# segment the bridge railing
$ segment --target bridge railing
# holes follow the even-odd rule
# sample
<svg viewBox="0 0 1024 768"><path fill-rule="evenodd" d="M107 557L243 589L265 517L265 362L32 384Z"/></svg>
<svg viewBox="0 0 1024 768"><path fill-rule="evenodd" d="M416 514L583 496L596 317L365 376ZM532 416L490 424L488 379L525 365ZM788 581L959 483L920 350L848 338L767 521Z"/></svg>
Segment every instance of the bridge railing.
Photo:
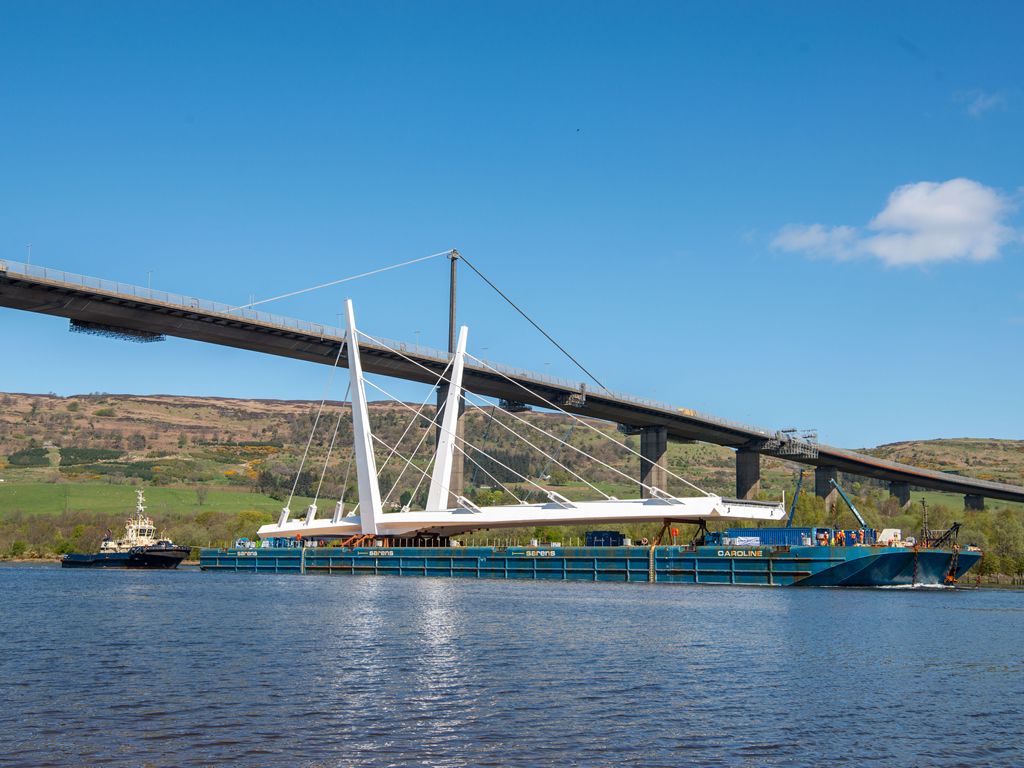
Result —
<svg viewBox="0 0 1024 768"><path fill-rule="evenodd" d="M338 327L287 317L239 306L149 288L16 261L0 260L0 273L6 272L71 287L97 290L125 298L135 298L185 309L217 314L323 337L344 338L345 330ZM650 408L681 414L724 427L746 432L755 432L770 436L770 432L760 428L647 398L603 388L586 388L588 392ZM581 392L585 388L583 383L486 360L486 365L511 378L520 378L562 389ZM377 337L378 341L388 348L412 356L429 357L445 363L451 358L448 352L428 347Z"/></svg>
<svg viewBox="0 0 1024 768"><path fill-rule="evenodd" d="M10 261L0 261L0 272L6 272L74 287L98 290L123 297L131 297L183 308L215 313L324 336L344 334L336 329L326 325L276 315L240 306L168 292L140 286L88 276L42 266Z"/></svg>

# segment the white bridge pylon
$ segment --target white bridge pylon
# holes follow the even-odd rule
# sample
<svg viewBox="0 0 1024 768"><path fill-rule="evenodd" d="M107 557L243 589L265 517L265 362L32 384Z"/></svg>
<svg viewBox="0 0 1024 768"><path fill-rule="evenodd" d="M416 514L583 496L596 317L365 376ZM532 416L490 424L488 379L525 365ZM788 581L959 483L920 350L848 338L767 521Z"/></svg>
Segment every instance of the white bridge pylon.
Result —
<svg viewBox="0 0 1024 768"><path fill-rule="evenodd" d="M378 477L364 380L352 301L346 300L346 334L352 405L354 448L360 514L343 517L340 501L332 518L317 519L313 508L304 519L291 520L285 512L276 524L262 525L257 534L262 538L300 536L304 538L367 536L406 537L423 534L449 536L477 530L494 528L656 522L667 520L710 520L718 518L745 520L781 520L786 514L782 503L740 501L728 499L702 491L703 496L677 497L652 487L652 498L621 500L611 497L593 501L571 501L553 491L542 489L549 501L480 507L460 495L457 508L446 508L456 451L467 456L470 445L457 436L457 424L463 392L462 384L468 329L462 326L453 358L441 381L448 381L449 387L441 421L425 510L384 513Z"/></svg>

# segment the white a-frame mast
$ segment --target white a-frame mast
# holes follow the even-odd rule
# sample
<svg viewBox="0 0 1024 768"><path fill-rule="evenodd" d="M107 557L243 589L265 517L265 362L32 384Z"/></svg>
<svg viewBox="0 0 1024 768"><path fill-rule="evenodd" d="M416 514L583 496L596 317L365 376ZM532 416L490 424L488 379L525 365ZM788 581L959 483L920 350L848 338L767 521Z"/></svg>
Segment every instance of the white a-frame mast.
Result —
<svg viewBox="0 0 1024 768"><path fill-rule="evenodd" d="M365 534L377 534L382 511L382 507L373 447L360 357L358 337L351 300L346 300L347 348L352 398L352 414L355 458L356 462L361 532Z"/></svg>
<svg viewBox="0 0 1024 768"><path fill-rule="evenodd" d="M468 326L461 326L449 376L449 383L435 456L434 466L425 510L443 510L448 508L448 503L456 442L456 433L462 397L462 383L468 332Z"/></svg>

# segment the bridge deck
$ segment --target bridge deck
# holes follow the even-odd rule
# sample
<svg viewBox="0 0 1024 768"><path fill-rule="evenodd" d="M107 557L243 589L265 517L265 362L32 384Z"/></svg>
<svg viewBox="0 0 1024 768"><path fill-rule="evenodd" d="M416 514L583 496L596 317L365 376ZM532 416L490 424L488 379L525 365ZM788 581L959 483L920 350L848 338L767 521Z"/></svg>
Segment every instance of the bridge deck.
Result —
<svg viewBox="0 0 1024 768"><path fill-rule="evenodd" d="M340 329L218 303L41 267L0 261L0 306L58 316L82 322L132 329L228 346L332 365L344 336ZM622 393L589 389L585 385L491 363L486 366L466 363L463 386L473 393L544 407L546 401L557 402L567 410L585 416L638 427L664 426L672 439L701 441L730 447L757 449L777 436L775 432ZM817 445L817 456L785 456L788 460L816 466L834 467L839 471L936 490L1024 503L1024 487L987 481L911 466L825 445ZM363 365L368 372L432 384L448 364L448 353L383 339L378 343L360 343ZM564 405L567 396L585 394L584 404L574 407ZM348 366L344 354L338 364Z"/></svg>

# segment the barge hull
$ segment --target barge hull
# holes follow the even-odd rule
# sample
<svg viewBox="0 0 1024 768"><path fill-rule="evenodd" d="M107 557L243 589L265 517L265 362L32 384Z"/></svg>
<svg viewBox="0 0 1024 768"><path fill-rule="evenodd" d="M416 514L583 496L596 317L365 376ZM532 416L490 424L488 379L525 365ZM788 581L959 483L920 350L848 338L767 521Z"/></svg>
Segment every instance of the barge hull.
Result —
<svg viewBox="0 0 1024 768"><path fill-rule="evenodd" d="M843 586L866 587L945 584L947 576L962 577L980 558L980 551L914 550L897 547L692 547L679 546L623 547L542 548L520 547L355 548L323 547L302 548L202 549L199 562L204 571L346 575L382 575L574 581L785 586Z"/></svg>

